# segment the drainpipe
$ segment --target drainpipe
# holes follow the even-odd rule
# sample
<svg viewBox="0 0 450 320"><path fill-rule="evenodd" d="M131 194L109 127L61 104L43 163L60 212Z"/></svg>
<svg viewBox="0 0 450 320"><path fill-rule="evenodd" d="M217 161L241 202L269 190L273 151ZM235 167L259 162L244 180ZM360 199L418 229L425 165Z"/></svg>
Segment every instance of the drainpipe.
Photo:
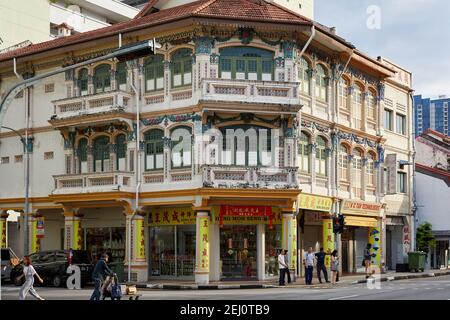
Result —
<svg viewBox="0 0 450 320"><path fill-rule="evenodd" d="M311 30L311 34L305 45L300 53L298 57L298 61L300 61L301 58L304 53L309 46L309 45L314 37L316 32L315 26L313 25L312 24Z"/></svg>
<svg viewBox="0 0 450 320"><path fill-rule="evenodd" d="M139 202L139 191L141 186L140 175L140 150L139 146L140 118L140 99L139 92L133 81L131 81L131 87L134 92L136 101L136 144L135 167L135 179L136 183L135 202L135 209L129 221L129 236L128 247L129 251L128 258L128 282L132 281L131 280L131 230L132 222L138 210Z"/></svg>

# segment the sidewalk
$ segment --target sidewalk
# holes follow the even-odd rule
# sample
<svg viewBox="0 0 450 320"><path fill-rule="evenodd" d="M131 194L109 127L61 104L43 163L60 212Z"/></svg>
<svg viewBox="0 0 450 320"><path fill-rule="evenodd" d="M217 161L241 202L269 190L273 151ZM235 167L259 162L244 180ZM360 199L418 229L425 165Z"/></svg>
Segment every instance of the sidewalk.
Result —
<svg viewBox="0 0 450 320"><path fill-rule="evenodd" d="M231 289L252 289L275 288L283 288L278 285L278 279L269 279L271 280L259 281L221 281L211 282L207 285L198 285L191 281L167 280L143 282L131 282L130 284L142 289L186 290L208 290ZM388 272L381 275L381 281L392 281L419 278L434 277L450 275L450 270L426 270L425 272L417 273L404 273ZM366 283L367 281L364 274L359 274L355 275L348 275L340 277L337 287L345 285L351 285L355 284ZM319 284L317 278L313 279L313 286L306 286L303 278L297 278L296 283L287 284L284 288L296 288L301 287L308 288L312 287L313 288L321 287L326 288L335 287L328 283Z"/></svg>

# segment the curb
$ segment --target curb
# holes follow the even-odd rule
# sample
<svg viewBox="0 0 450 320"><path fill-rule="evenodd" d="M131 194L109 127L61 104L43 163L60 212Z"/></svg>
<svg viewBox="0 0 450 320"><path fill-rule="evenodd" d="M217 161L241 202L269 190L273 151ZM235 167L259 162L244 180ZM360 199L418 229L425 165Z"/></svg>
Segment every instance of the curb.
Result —
<svg viewBox="0 0 450 320"><path fill-rule="evenodd" d="M257 289L274 288L277 287L273 285L257 284L230 285L193 285L159 284L135 284L136 288L143 289L181 290L216 290L239 289Z"/></svg>
<svg viewBox="0 0 450 320"><path fill-rule="evenodd" d="M450 275L450 271L446 272L434 273L433 272L427 273L413 274L409 275L395 276L385 277L380 279L381 282L387 281L391 281L402 280L420 278L433 277L437 277L441 276ZM352 284L356 284L367 283L367 279L365 279L361 280L353 281Z"/></svg>

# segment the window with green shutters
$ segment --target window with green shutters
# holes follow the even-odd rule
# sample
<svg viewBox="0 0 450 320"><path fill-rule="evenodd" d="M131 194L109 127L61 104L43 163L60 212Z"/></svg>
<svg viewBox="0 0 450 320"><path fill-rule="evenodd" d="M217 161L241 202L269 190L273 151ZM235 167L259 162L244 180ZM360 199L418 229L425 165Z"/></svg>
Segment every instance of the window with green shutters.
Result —
<svg viewBox="0 0 450 320"><path fill-rule="evenodd" d="M327 176L327 163L326 146L326 142L324 138L319 136L316 140L316 163L315 170L316 174L320 176Z"/></svg>
<svg viewBox="0 0 450 320"><path fill-rule="evenodd" d="M298 80L300 83L300 91L305 94L310 96L310 76L308 71L310 68L310 66L306 59L302 57L299 65L298 72Z"/></svg>
<svg viewBox="0 0 450 320"><path fill-rule="evenodd" d="M145 133L144 137L145 141L145 171L163 169L163 157L164 149L163 138L164 134L162 130L157 129L153 129Z"/></svg>
<svg viewBox="0 0 450 320"><path fill-rule="evenodd" d="M88 69L84 68L80 70L78 74L78 82L79 94L82 95L87 95L88 91Z"/></svg>
<svg viewBox="0 0 450 320"><path fill-rule="evenodd" d="M117 87L119 90L126 91L127 87L127 70L126 63L124 62L120 62L122 63L117 64L116 69L116 75Z"/></svg>
<svg viewBox="0 0 450 320"><path fill-rule="evenodd" d="M88 140L84 138L83 138L79 140L78 145L77 151L78 159L78 167L79 173L87 173L88 169L87 164L87 156Z"/></svg>
<svg viewBox="0 0 450 320"><path fill-rule="evenodd" d="M192 81L192 49L183 48L185 49L180 49L176 51L172 54L171 65L171 72L172 88L187 86L191 85Z"/></svg>
<svg viewBox="0 0 450 320"><path fill-rule="evenodd" d="M172 167L177 168L190 167L192 163L192 152L191 127L180 126L175 128L171 133L172 149Z"/></svg>
<svg viewBox="0 0 450 320"><path fill-rule="evenodd" d="M323 68L320 64L316 66L316 75L315 94L316 98L323 101L327 102L328 100L327 87L327 76L324 67Z"/></svg>
<svg viewBox="0 0 450 320"><path fill-rule="evenodd" d="M102 172L109 171L110 150L109 149L109 138L105 136L97 137L94 141L93 147L94 159L94 172Z"/></svg>
<svg viewBox="0 0 450 320"><path fill-rule="evenodd" d="M229 48L224 48L220 50L220 54L219 73L221 78L226 79L251 80L269 81L273 80L274 68L274 59L273 52L267 50L251 47L231 47Z"/></svg>
<svg viewBox="0 0 450 320"><path fill-rule="evenodd" d="M301 172L308 173L310 172L310 154L309 149L310 139L309 137L306 133L302 132L301 133L298 146L299 164L299 168Z"/></svg>
<svg viewBox="0 0 450 320"><path fill-rule="evenodd" d="M121 134L116 137L116 169L120 171L125 171L126 167L126 153L127 147L126 142L126 138L124 134Z"/></svg>
<svg viewBox="0 0 450 320"><path fill-rule="evenodd" d="M144 63L145 85L145 91L150 92L152 91L163 90L164 86L164 55L157 55L151 56L145 59Z"/></svg>
<svg viewBox="0 0 450 320"><path fill-rule="evenodd" d="M111 90L111 66L107 64L103 64L95 68L94 73L94 83L95 93L97 93L106 92Z"/></svg>

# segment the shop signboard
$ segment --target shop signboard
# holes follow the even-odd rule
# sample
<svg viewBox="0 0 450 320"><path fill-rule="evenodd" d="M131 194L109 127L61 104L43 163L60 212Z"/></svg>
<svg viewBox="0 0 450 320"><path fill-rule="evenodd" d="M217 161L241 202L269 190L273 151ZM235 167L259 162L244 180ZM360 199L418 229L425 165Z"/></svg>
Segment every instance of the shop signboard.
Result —
<svg viewBox="0 0 450 320"><path fill-rule="evenodd" d="M300 194L299 197L299 208L313 211L317 211L330 212L332 208L332 205L333 201L331 198L312 195L306 194Z"/></svg>
<svg viewBox="0 0 450 320"><path fill-rule="evenodd" d="M155 209L150 211L148 217L148 226L179 225L196 224L196 215L192 208L192 207L179 207L174 208L163 208Z"/></svg>
<svg viewBox="0 0 450 320"><path fill-rule="evenodd" d="M136 230L136 259L145 259L145 248L144 223L144 219L137 219L135 220Z"/></svg>
<svg viewBox="0 0 450 320"><path fill-rule="evenodd" d="M36 220L36 238L40 238L38 239L44 238L45 234L44 223L44 217L37 217Z"/></svg>
<svg viewBox="0 0 450 320"><path fill-rule="evenodd" d="M71 248L72 248L75 250L81 250L82 248L83 241L82 236L82 232L81 223L80 219L75 219L73 222L73 243Z"/></svg>
<svg viewBox="0 0 450 320"><path fill-rule="evenodd" d="M275 219L279 219L281 224L281 214L273 211L271 206L243 206L221 205L219 215L219 224L223 226L227 218L227 222L231 224L251 224L252 221L254 224L263 223L269 223L270 228L272 228Z"/></svg>
<svg viewBox="0 0 450 320"><path fill-rule="evenodd" d="M379 217L381 208L382 208L382 204L373 203L344 199L342 205L341 212L342 214L351 215L374 216Z"/></svg>
<svg viewBox="0 0 450 320"><path fill-rule="evenodd" d="M197 267L197 271L204 271L209 270L209 217L208 216L204 217L197 218L199 219L198 233L199 231L200 240L198 245L200 250L198 252L200 256L198 258L199 264Z"/></svg>

